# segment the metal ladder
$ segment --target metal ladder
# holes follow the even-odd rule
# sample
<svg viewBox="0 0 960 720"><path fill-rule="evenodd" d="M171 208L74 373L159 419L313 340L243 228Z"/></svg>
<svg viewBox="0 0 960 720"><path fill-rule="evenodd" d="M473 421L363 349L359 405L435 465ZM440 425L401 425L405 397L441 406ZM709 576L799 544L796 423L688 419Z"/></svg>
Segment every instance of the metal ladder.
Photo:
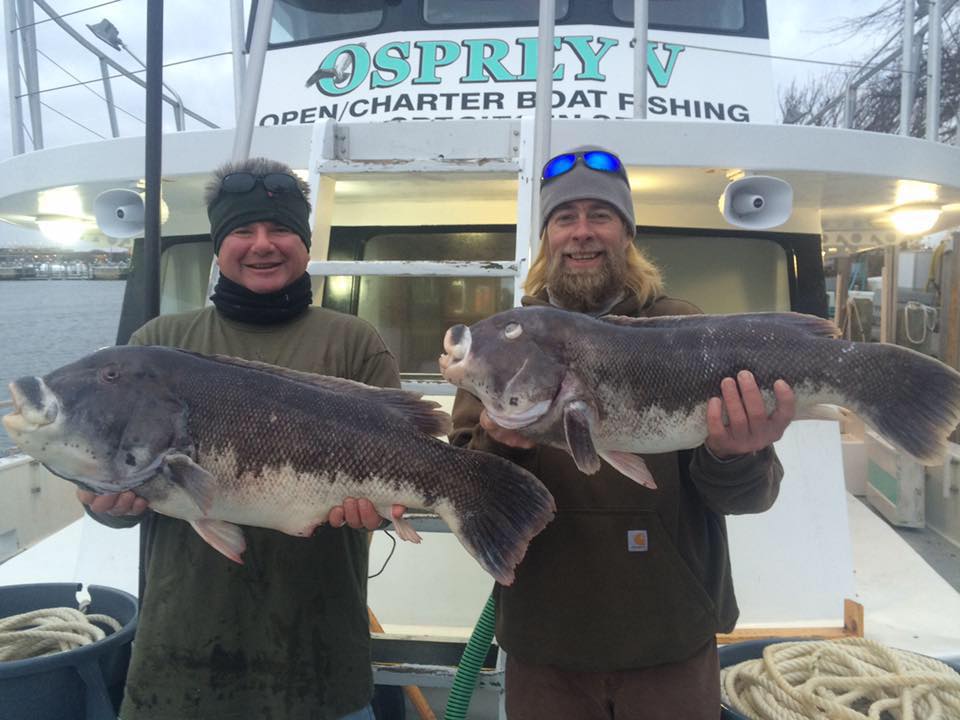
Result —
<svg viewBox="0 0 960 720"><path fill-rule="evenodd" d="M513 305L519 305L524 277L528 268L537 224L534 218L534 194L537 188L534 154L534 124L532 118L523 118L516 122L502 125L493 133L487 125L481 133L479 126L484 121L446 121L441 125L434 123L404 123L402 148L391 142L397 138L377 124L340 124L330 118L319 121L314 125L311 141L308 181L312 189L314 240L307 272L312 276L503 277L513 278ZM518 177L515 249L512 262L493 261L327 261L330 220L333 210L336 176L368 174L392 175L400 173L443 173L476 175L514 173ZM446 382L404 382L403 388L434 395L451 395L455 390ZM478 132L469 132L470 123L476 123Z"/></svg>
<svg viewBox="0 0 960 720"><path fill-rule="evenodd" d="M534 218L538 173L536 169L533 118L526 118L499 126L492 133L489 124L472 132L468 121L453 121L403 124L403 144L398 148L394 133L385 133L379 124L340 124L330 119L319 121L313 127L308 173L312 194L314 240L307 272L312 276L503 277L513 278L513 304L518 306L539 222ZM370 174L393 175L400 173L441 173L483 175L511 173L517 176L516 229L513 261L334 261L326 260L337 176ZM380 662L374 661L374 680L376 684L444 688L451 687L458 665L415 662ZM498 650L496 668L480 670L476 687L498 692L499 718L505 718L503 695L505 654ZM403 388L431 395L454 395L455 388L440 380L404 382ZM420 532L449 532L445 524L433 515L410 520ZM402 639L398 642L418 642L414 639Z"/></svg>

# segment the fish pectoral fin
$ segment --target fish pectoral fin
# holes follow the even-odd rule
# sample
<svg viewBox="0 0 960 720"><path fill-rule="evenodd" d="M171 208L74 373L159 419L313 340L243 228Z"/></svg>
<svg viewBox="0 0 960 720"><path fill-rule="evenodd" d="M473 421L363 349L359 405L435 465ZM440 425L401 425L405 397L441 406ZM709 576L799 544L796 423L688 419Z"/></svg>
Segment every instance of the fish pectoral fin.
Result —
<svg viewBox="0 0 960 720"><path fill-rule="evenodd" d="M606 450L599 453L602 458L615 469L622 474L641 485L653 490L658 488L642 457L633 453Z"/></svg>
<svg viewBox="0 0 960 720"><path fill-rule="evenodd" d="M242 555L246 548L245 540L242 528L235 524L220 520L206 519L201 519L190 522L195 530L205 542L231 560L239 564L243 564Z"/></svg>
<svg viewBox="0 0 960 720"><path fill-rule="evenodd" d="M404 540L418 544L421 542L421 537L413 527L409 521L403 518L396 519L390 518L393 525L399 537Z"/></svg>
<svg viewBox="0 0 960 720"><path fill-rule="evenodd" d="M164 458L163 471L171 481L181 487L194 502L205 516L212 506L215 489L215 478L207 471L194 462L192 458L182 453L171 453Z"/></svg>
<svg viewBox="0 0 960 720"><path fill-rule="evenodd" d="M564 408L563 416L565 433L568 449L579 469L586 474L592 474L598 471L600 467L600 459L598 455L592 438L591 427L594 414L585 401L577 400L568 403Z"/></svg>

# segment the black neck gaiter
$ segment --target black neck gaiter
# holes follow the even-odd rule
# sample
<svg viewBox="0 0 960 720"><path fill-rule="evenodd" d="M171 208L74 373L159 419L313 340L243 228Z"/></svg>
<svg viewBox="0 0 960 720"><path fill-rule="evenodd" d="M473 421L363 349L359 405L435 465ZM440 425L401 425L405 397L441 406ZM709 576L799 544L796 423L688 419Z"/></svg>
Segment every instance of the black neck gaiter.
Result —
<svg viewBox="0 0 960 720"><path fill-rule="evenodd" d="M211 299L217 310L230 320L260 325L280 324L297 317L309 308L312 302L311 277L305 272L300 278L275 293L256 293L220 274Z"/></svg>

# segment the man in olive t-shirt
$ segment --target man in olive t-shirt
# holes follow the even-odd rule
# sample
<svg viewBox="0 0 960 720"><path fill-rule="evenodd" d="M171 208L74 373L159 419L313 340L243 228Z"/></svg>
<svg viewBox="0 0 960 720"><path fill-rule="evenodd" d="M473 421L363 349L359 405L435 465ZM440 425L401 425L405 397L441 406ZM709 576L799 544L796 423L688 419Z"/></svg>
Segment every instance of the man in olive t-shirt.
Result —
<svg viewBox="0 0 960 720"><path fill-rule="evenodd" d="M131 492L99 497L80 490L78 495L98 521L118 528L140 524L145 585L121 715L124 720L156 720L276 718L287 720L371 720L372 681L366 596L368 531L377 527L381 519L368 501L349 499L329 513L328 522L309 538L295 538L270 529L245 527L247 546L242 565L231 562L205 543L186 521L149 512L145 501ZM224 354L386 387L400 387L397 363L373 327L354 317L311 306L310 276L306 273L310 242L308 188L287 166L264 159L254 159L219 169L207 189L207 208L221 275L212 298L213 308L153 319L132 335L130 344L171 346L208 354Z"/></svg>

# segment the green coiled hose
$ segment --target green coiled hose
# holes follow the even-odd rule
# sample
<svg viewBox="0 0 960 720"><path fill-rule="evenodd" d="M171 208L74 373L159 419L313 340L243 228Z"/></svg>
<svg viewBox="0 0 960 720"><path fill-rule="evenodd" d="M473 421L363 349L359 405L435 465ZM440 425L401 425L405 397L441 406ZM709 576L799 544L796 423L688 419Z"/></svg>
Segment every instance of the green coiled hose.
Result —
<svg viewBox="0 0 960 720"><path fill-rule="evenodd" d="M496 598L492 593L485 605L466 645L449 693L443 720L465 720L476 684L477 678L494 636L495 626Z"/></svg>

